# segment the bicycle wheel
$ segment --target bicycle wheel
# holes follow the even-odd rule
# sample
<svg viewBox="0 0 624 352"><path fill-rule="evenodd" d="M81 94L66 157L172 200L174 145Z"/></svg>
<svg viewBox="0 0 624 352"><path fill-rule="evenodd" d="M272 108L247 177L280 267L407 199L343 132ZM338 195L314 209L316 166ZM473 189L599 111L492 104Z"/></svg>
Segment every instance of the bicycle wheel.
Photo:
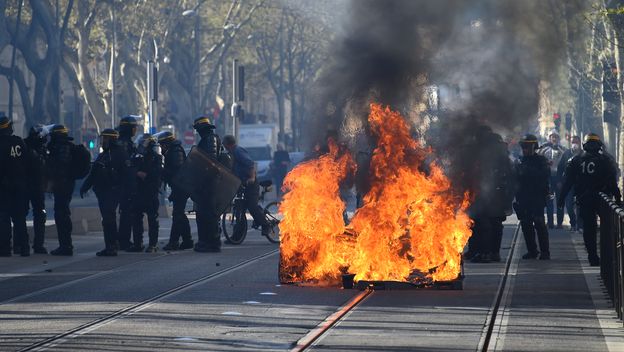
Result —
<svg viewBox="0 0 624 352"><path fill-rule="evenodd" d="M238 207L233 207L231 212L224 213L222 217L222 230L227 242L233 244L241 244L244 240L246 236L247 232L247 221L245 211L241 211Z"/></svg>
<svg viewBox="0 0 624 352"><path fill-rule="evenodd" d="M280 235L279 224L282 217L279 211L279 202L270 202L264 209L265 217L270 225L270 230L267 236L266 236L268 240L272 243L280 243Z"/></svg>

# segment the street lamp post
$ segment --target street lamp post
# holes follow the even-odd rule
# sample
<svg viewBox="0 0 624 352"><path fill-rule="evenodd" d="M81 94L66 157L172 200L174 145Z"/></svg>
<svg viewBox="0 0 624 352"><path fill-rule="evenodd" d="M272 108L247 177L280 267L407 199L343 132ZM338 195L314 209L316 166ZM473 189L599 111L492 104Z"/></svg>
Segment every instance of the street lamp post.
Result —
<svg viewBox="0 0 624 352"><path fill-rule="evenodd" d="M186 10L181 14L185 17L195 17L194 30L193 29L194 37L194 48L196 59L196 73L197 77L196 81L197 89L197 104L198 113L201 114L203 110L201 106L202 97L201 82L201 56L200 47L201 43L200 34L200 17L198 11L198 9L201 4L202 3L198 0L196 6L190 10Z"/></svg>
<svg viewBox="0 0 624 352"><path fill-rule="evenodd" d="M111 70L111 85L112 83L111 92L111 128L115 128L115 115L117 111L116 104L116 16L115 5L114 0L111 3L112 37Z"/></svg>

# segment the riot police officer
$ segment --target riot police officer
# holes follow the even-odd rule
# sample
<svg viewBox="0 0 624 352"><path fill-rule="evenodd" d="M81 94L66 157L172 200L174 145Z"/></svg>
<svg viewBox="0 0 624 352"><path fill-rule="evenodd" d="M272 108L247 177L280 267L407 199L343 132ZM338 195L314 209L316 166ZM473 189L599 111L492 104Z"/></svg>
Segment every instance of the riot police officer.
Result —
<svg viewBox="0 0 624 352"><path fill-rule="evenodd" d="M549 187L550 169L548 161L544 156L536 154L538 147L538 142L536 136L528 134L523 137L519 143L522 149L522 155L519 161L515 166L517 179L517 188L515 198L514 208L520 221L528 252L522 256L523 259L532 259L537 258L539 254L539 259L546 260L550 259L548 231L544 218L544 208L550 192ZM535 239L536 233L539 244L539 253L538 251Z"/></svg>
<svg viewBox="0 0 624 352"><path fill-rule="evenodd" d="M50 132L50 141L47 147L49 151L48 161L46 165L46 173L52 185L52 191L54 198L54 215L57 231L59 244L58 248L49 253L53 255L62 255L69 256L73 255L73 248L71 235L72 231L72 226L70 204L75 184L75 180L71 172L72 168L72 142L73 138L69 137L67 128L64 125L58 124L53 126Z"/></svg>
<svg viewBox="0 0 624 352"><path fill-rule="evenodd" d="M80 194L82 198L92 187L97 198L100 211L102 218L102 225L104 236L105 248L95 254L98 256L117 256L117 223L116 214L120 199L120 195L123 194L123 186L128 183L127 179L133 176L128 174L128 157L124 148L117 143L120 134L115 130L111 129L104 129L100 135L102 151L93 163L91 170L80 189Z"/></svg>
<svg viewBox="0 0 624 352"><path fill-rule="evenodd" d="M136 178L131 177L124 186L122 196L120 200L119 211L120 215L118 235L119 248L123 250L132 247L132 242L130 241L134 216L133 213L133 199L136 194ZM131 160L129 165L131 173L136 173L136 167L132 164L133 156L137 154L137 149L132 139L136 136L138 123L136 117L129 115L122 118L117 129L119 133L118 143L124 148L126 153Z"/></svg>
<svg viewBox="0 0 624 352"><path fill-rule="evenodd" d="M150 253L155 253L158 249L158 245L159 224L158 217L159 201L158 197L161 184L162 164L162 157L157 151L156 139L150 134L145 133L137 141L138 149L132 164L136 166L137 192L133 200L133 212L134 216L133 225L133 246L126 250L130 252L139 252L143 250L143 214L147 216L149 241L145 252Z"/></svg>
<svg viewBox="0 0 624 352"><path fill-rule="evenodd" d="M47 141L47 133L42 125L36 125L30 129L27 137L24 141L27 148L26 155L27 174L29 178L27 196L33 215L33 227L34 231L33 252L40 254L47 254L47 250L44 246L46 216L45 203L46 180L45 173L45 167L47 155L46 143Z"/></svg>
<svg viewBox="0 0 624 352"><path fill-rule="evenodd" d="M194 250L198 252L221 252L221 243L218 225L219 219L219 215L217 209L215 190L208 185L204 190L200 201L196 203L196 217L198 232L198 241L195 245ZM202 138L197 146L211 158L218 162L221 151L221 142L218 136L215 132L215 127L208 117L202 116L194 120L194 128Z"/></svg>
<svg viewBox="0 0 624 352"><path fill-rule="evenodd" d="M13 240L19 250L21 256L30 256L29 240L26 227L27 200L25 196L27 189L25 174L26 174L26 162L25 158L26 146L21 138L13 135L12 121L3 115L0 119L0 256L11 256L11 237L12 231L15 236ZM10 223L13 222L13 230Z"/></svg>
<svg viewBox="0 0 624 352"><path fill-rule="evenodd" d="M155 135L161 148L164 159L164 166L162 174L163 181L171 187L171 193L168 198L173 204L172 219L172 227L168 244L163 247L164 250L181 250L193 248L194 244L191 235L191 230L189 222L185 212L186 205L189 195L185 193L177 187L172 184L172 180L182 166L186 159L186 155L180 141L169 131L164 131ZM182 244L178 243L181 236Z"/></svg>
<svg viewBox="0 0 624 352"><path fill-rule="evenodd" d="M621 194L617 184L617 172L612 160L608 156L601 152L603 145L598 135L591 133L585 137L583 145L583 152L569 160L564 173L565 180L558 201L559 205L563 205L566 195L573 186L583 224L583 236L586 249L588 253L588 260L591 266L600 266L600 259L597 253L596 243L597 217L599 206L599 193L603 192L614 197L617 202L621 202Z"/></svg>

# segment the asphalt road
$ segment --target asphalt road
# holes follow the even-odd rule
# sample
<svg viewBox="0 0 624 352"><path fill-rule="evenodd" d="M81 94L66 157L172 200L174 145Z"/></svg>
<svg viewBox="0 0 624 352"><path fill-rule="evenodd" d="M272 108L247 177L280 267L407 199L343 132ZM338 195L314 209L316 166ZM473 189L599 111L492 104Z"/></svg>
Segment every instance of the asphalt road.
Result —
<svg viewBox="0 0 624 352"><path fill-rule="evenodd" d="M102 245L101 234L92 234L75 238L78 255L70 258L43 256L0 258L0 351L18 350L100 319L98 323L46 346L42 349L62 351L84 350L97 351L229 351L290 350L305 335L360 292L356 290L280 285L277 278L278 248L253 231L242 246L225 246L220 254L201 254L190 251L149 254L123 254L115 258L98 258L93 255ZM505 266L501 263L477 264L467 263L463 291L425 289L405 291L374 291L315 343L310 350L335 351L475 351L482 345L486 326ZM597 274L581 270L584 258L578 259L579 235L555 230L551 235L553 261L522 261L516 256L525 252L521 240L518 244L510 269L512 274L489 350L548 351L617 351L624 335L621 326L610 329L600 324L591 293L601 288L588 286L586 277ZM505 229L502 256L508 255L515 227L511 222ZM167 223L163 221L161 242L167 239Z"/></svg>

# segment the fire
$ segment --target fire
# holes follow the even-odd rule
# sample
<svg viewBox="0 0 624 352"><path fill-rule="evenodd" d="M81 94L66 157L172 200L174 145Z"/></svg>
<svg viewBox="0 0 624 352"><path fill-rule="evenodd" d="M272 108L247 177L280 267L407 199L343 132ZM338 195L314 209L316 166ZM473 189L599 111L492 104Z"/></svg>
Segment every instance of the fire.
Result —
<svg viewBox="0 0 624 352"><path fill-rule="evenodd" d="M370 190L364 197L364 205L356 211L349 225L345 225L343 218L345 205L340 196L340 185L351 177L355 169L349 154L332 145L328 154L299 165L287 175L283 188L288 191L279 207L284 219L280 224L281 242L280 281L285 282L303 282L325 284L337 284L342 273L356 273L355 280L376 280L413 281L424 278L436 281L456 280L460 272L460 255L471 233L471 221L465 212L469 204L467 193L460 198L452 194L450 182L436 162L429 161L432 153L411 137L409 126L400 114L378 104L371 104L368 120L371 132L377 140L370 167Z"/></svg>

